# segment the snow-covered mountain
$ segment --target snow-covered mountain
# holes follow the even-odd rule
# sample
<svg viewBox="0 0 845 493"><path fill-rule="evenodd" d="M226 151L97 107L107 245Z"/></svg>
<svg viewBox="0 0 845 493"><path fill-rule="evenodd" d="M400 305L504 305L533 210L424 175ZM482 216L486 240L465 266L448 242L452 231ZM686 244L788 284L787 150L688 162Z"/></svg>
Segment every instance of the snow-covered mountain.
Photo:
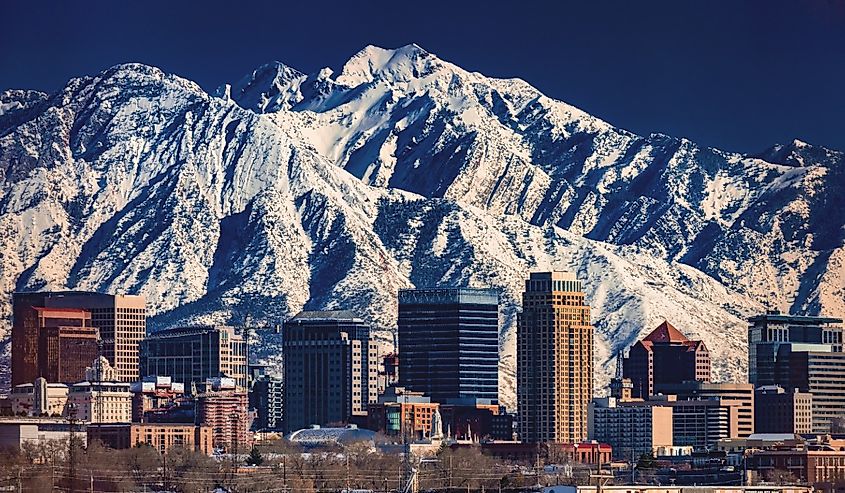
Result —
<svg viewBox="0 0 845 493"><path fill-rule="evenodd" d="M156 328L190 320L270 326L303 308L353 308L381 329L385 342L395 325L398 288L440 285L493 286L503 288L501 387L506 403L513 397L515 317L523 280L529 271L555 267L575 271L584 282L598 332L598 382L605 382L613 355L666 318L691 337L702 338L715 354L717 379L742 378L745 368L745 317L768 306L787 311L845 316L845 217L842 213L845 188L844 153L796 141L747 157L664 135L637 136L544 95L520 79L496 79L463 70L412 44L392 51L370 46L352 57L337 75L327 68L308 75L275 61L209 95L195 83L141 64L118 65L94 77L74 79L52 96L34 91L5 91L0 99L0 293L6 300L14 289L88 289L146 294ZM277 345L268 330L260 354L272 360ZM8 333L10 303L0 303L1 333Z"/></svg>

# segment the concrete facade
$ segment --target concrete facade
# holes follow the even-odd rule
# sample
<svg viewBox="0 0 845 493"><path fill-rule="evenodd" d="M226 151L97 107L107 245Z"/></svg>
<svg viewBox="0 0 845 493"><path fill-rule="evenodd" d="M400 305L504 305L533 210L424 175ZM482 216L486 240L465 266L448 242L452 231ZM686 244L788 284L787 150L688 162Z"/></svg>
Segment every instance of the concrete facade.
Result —
<svg viewBox="0 0 845 493"><path fill-rule="evenodd" d="M610 445L617 459L635 460L643 454L656 452L659 447L673 447L673 408L668 405L626 405L613 397L595 398L589 407L589 439Z"/></svg>

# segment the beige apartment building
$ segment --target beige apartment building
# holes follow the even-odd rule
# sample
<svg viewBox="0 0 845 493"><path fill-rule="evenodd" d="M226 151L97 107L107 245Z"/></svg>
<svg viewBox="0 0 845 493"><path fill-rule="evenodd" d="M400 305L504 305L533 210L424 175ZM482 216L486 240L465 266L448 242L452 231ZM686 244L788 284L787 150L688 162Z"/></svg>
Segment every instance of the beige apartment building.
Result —
<svg viewBox="0 0 845 493"><path fill-rule="evenodd" d="M70 386L67 400L69 405L66 413L75 413L75 417L83 422L98 423L127 423L131 421L132 396L130 392L130 384L117 381L118 375L117 369L111 366L106 358L102 356L92 362L92 366L86 368L85 373L86 380Z"/></svg>
<svg viewBox="0 0 845 493"><path fill-rule="evenodd" d="M16 415L39 416L64 416L68 394L68 386L60 383L49 383L43 378L37 378L34 383L21 384L13 387L9 396L12 413Z"/></svg>
<svg viewBox="0 0 845 493"><path fill-rule="evenodd" d="M533 273L526 282L523 297L523 310L519 317L517 335L517 393L520 439L525 442L554 442L577 443L588 437L588 408L593 396L593 350L594 330L590 320L590 307L586 304L581 282L571 273L554 271Z"/></svg>
<svg viewBox="0 0 845 493"><path fill-rule="evenodd" d="M589 430L589 439L611 445L614 458L619 459L635 460L643 454L654 453L659 447L673 447L673 408L667 405L635 406L625 405L613 397L595 398L590 405L588 418Z"/></svg>

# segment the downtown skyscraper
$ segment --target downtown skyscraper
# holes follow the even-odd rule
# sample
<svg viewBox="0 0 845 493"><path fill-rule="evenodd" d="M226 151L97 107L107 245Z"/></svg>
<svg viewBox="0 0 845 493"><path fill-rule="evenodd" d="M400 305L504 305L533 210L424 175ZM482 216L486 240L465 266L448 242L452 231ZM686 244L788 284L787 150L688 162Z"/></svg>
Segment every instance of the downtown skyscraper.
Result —
<svg viewBox="0 0 845 493"><path fill-rule="evenodd" d="M48 317L38 315L38 309L45 309L41 313L53 312L57 316L62 309L84 310L85 326L95 328L99 335L99 351L117 371L117 379L122 382L133 382L139 379L139 343L146 334L146 306L144 297L129 295L112 295L92 292L67 291L63 292L41 292L13 293L13 322L12 333L13 347L12 364L13 384L28 383L38 375L33 373L32 363L40 358L37 341L48 327L42 325ZM64 335L71 336L69 327L75 327L73 331L80 332L79 324L66 321L61 323ZM87 366L94 362L87 353L82 362ZM58 317L67 319L66 314Z"/></svg>
<svg viewBox="0 0 845 493"><path fill-rule="evenodd" d="M399 292L398 335L399 351L399 384L415 392L422 392L436 402L476 402L480 399L492 403L498 402L498 372L499 296L496 290L471 288L431 288L427 289L404 289Z"/></svg>
<svg viewBox="0 0 845 493"><path fill-rule="evenodd" d="M817 433L831 433L835 423L845 416L845 353L843 349L843 337L842 318L798 316L769 312L749 319L748 340L748 362L749 381L756 387L778 385L788 392L796 391L812 394L812 432Z"/></svg>
<svg viewBox="0 0 845 493"><path fill-rule="evenodd" d="M571 273L554 271L533 273L526 282L523 297L523 309L518 321L517 340L517 396L520 439L525 442L554 442L577 443L587 438L588 432L587 425L588 409L593 393L593 352L594 330L590 320L590 307L586 304L581 282Z"/></svg>
<svg viewBox="0 0 845 493"><path fill-rule="evenodd" d="M303 311L284 323L283 334L284 380L284 413L283 424L285 432L295 431L311 425L325 425L351 422L354 416L366 416L368 405L377 402L378 375L376 342L371 339L370 327L364 320L347 310L331 311Z"/></svg>

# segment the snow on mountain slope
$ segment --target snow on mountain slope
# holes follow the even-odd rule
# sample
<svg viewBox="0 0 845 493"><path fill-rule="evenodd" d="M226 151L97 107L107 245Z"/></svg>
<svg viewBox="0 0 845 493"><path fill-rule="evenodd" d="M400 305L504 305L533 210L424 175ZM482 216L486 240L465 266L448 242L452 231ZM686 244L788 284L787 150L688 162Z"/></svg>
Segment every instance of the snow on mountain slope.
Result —
<svg viewBox="0 0 845 493"><path fill-rule="evenodd" d="M327 68L309 76L280 63L268 64L211 96L190 81L138 64L119 65L94 77L73 80L55 95L10 90L0 95L0 288L4 297L16 289L65 288L142 293L148 297L155 328L191 321L274 325L302 308L352 308L375 324L385 342L395 325L398 288L441 284L502 287L502 400L513 403L515 317L524 278L531 269L566 268L583 278L598 333L596 378L606 381L612 356L665 318L692 336L704 339L715 355L717 379L741 378L744 371L744 317L769 305L843 315L845 266L842 216L825 212L836 206L844 185L842 153L796 143L749 157L698 147L692 142L660 135L638 137L543 95L523 81L494 79L467 72L412 44L394 51L369 46L350 59L337 76ZM272 362L279 346L264 330L260 355ZM0 306L4 331L8 331L9 302Z"/></svg>
<svg viewBox="0 0 845 493"><path fill-rule="evenodd" d="M822 311L840 315L845 312L843 296L821 296L804 274L810 269L844 275L839 263L828 264L828 257L839 258L845 236L845 218L823 212L840 204L843 187L843 153L795 141L788 145L778 145L754 157L700 147L691 141L655 134L643 138L613 127L571 106L548 98L521 80L492 79L462 70L413 44L393 51L369 46L351 58L334 79L326 69L320 73L332 91L309 105L298 99L292 111L277 115L276 121L282 128L294 128L323 155L369 184L411 191L429 197L444 197L497 214L516 215L535 225L555 225L589 238L622 245L635 245L659 257L692 265L734 289L784 311Z"/></svg>

